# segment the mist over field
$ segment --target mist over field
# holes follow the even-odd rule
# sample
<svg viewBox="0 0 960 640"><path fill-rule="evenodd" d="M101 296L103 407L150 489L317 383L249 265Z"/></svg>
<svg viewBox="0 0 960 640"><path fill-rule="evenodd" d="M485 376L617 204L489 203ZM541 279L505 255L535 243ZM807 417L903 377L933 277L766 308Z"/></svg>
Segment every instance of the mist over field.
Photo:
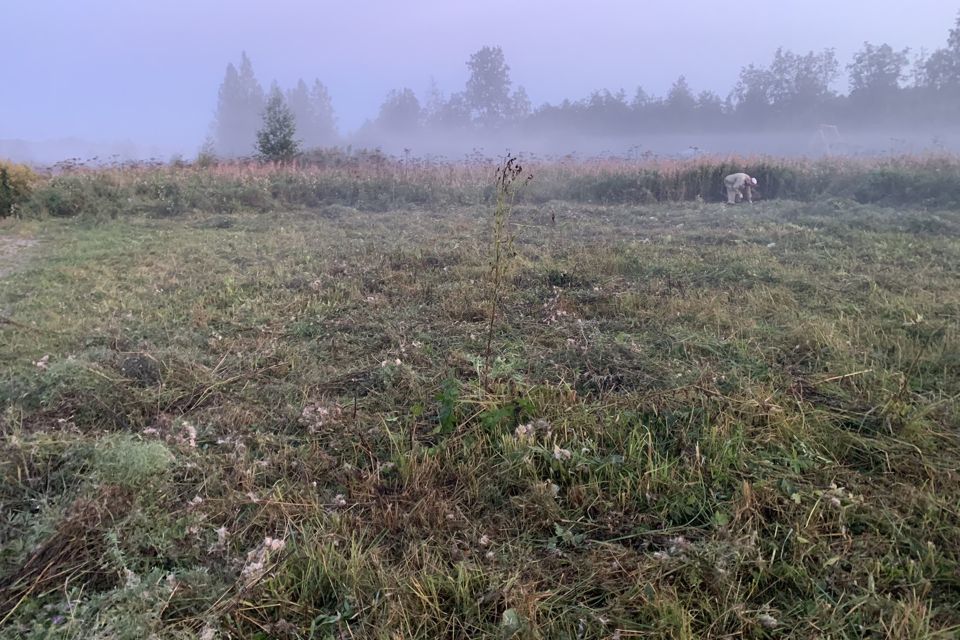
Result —
<svg viewBox="0 0 960 640"><path fill-rule="evenodd" d="M191 160L203 149L224 158L252 156L264 109L274 87L294 114L300 150L322 147L378 148L389 154L457 160L475 152L496 157L508 150L550 156L752 154L796 155L909 153L960 150L960 36L956 30L957 6L933 0L912 3L908 16L898 2L813 2L750 6L734 21L714 4L700 0L648 7L621 1L584 6L540 1L523 3L360 2L347 6L285 1L266 7L248 0L231 4L175 2L154 6L99 1L18 3L4 11L8 28L0 47L5 58L22 61L7 70L0 110L0 157L42 165L73 157L98 162L180 156Z"/></svg>

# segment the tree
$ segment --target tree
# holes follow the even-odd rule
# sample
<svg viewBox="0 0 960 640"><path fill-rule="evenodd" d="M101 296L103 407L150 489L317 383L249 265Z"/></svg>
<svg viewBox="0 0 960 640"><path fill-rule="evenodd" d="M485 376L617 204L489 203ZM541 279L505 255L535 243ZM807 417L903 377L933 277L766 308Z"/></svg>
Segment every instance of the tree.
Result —
<svg viewBox="0 0 960 640"><path fill-rule="evenodd" d="M947 46L932 53L924 64L925 85L936 90L960 90L960 13L958 15L955 25L949 32Z"/></svg>
<svg viewBox="0 0 960 640"><path fill-rule="evenodd" d="M736 109L739 114L752 120L764 120L771 116L788 117L809 117L834 96L831 86L838 74L839 64L832 49L826 49L819 53L811 52L802 56L779 47L769 68L760 67L753 65L743 68L733 95L736 99Z"/></svg>
<svg viewBox="0 0 960 640"><path fill-rule="evenodd" d="M414 92L407 87L400 90L392 90L380 108L377 124L382 130L394 133L408 133L414 131L420 126L422 114L420 103Z"/></svg>
<svg viewBox="0 0 960 640"><path fill-rule="evenodd" d="M214 126L215 148L219 154L230 156L241 155L243 133L242 118L238 108L240 91L239 84L239 75L236 68L232 63L228 63L225 74L218 93L218 103Z"/></svg>
<svg viewBox="0 0 960 640"><path fill-rule="evenodd" d="M523 86L518 86L513 92L511 96L511 105L509 113L510 119L519 120L529 116L532 109L532 104L526 91Z"/></svg>
<svg viewBox="0 0 960 640"><path fill-rule="evenodd" d="M301 78L295 88L287 92L287 103L294 116L298 133L305 148L315 148L334 144L337 139L336 122L330 97L325 86L319 80L315 80L312 88L308 89L306 84Z"/></svg>
<svg viewBox="0 0 960 640"><path fill-rule="evenodd" d="M588 99L577 104L571 115L579 116L582 121L578 126L597 133L620 133L628 131L632 115L626 97L626 93L621 89L614 93L607 89L594 91Z"/></svg>
<svg viewBox="0 0 960 640"><path fill-rule="evenodd" d="M254 151L255 136L264 101L263 91L254 74L250 60L244 51L241 55L241 62L239 71L232 63L228 64L223 81L218 92L218 104L215 119L214 135L217 152L221 155L232 157L249 155Z"/></svg>
<svg viewBox="0 0 960 640"><path fill-rule="evenodd" d="M427 88L425 101L423 105L423 113L424 119L428 122L433 122L443 108L446 101L443 92L440 88L435 78L431 76L428 88Z"/></svg>
<svg viewBox="0 0 960 640"><path fill-rule="evenodd" d="M682 74L674 83L667 95L665 104L667 109L667 117L673 121L679 123L689 122L696 106L696 99L685 77Z"/></svg>
<svg viewBox="0 0 960 640"><path fill-rule="evenodd" d="M485 46L470 56L467 66L470 71L470 76L463 96L476 123L484 127L494 127L499 125L510 116L513 105L510 94L511 83L508 66L501 48Z"/></svg>
<svg viewBox="0 0 960 640"><path fill-rule="evenodd" d="M634 96L630 104L631 108L636 111L638 111L648 106L652 102L652 97L644 90L642 86L638 86L635 91Z"/></svg>
<svg viewBox="0 0 960 640"><path fill-rule="evenodd" d="M873 45L865 41L863 46L854 56L852 63L847 66L849 72L851 97L872 98L881 98L888 97L899 89L901 81L905 78L905 69L908 64L909 49L895 51L889 44Z"/></svg>
<svg viewBox="0 0 960 640"><path fill-rule="evenodd" d="M319 79L315 79L310 94L310 101L313 118L309 134L314 138L314 144L318 146L335 144L338 138L337 121L330 94L327 88Z"/></svg>
<svg viewBox="0 0 960 640"><path fill-rule="evenodd" d="M781 111L799 111L812 108L820 104L833 94L829 86L837 77L839 66L833 49L826 49L819 53L810 52L802 56L780 48L775 53L770 69L771 89L771 96L774 105L781 107Z"/></svg>
<svg viewBox="0 0 960 640"><path fill-rule="evenodd" d="M921 47L914 55L911 63L909 72L907 74L909 81L910 88L915 89L928 87L926 67L929 59L929 55L926 49Z"/></svg>
<svg viewBox="0 0 960 640"><path fill-rule="evenodd" d="M702 91L697 95L695 111L697 122L701 125L712 126L718 124L722 119L724 115L724 105L722 99L715 93L711 91Z"/></svg>
<svg viewBox="0 0 960 640"><path fill-rule="evenodd" d="M938 90L946 90L960 85L960 65L949 49L938 49L932 53L926 61L924 69L926 86Z"/></svg>
<svg viewBox="0 0 960 640"><path fill-rule="evenodd" d="M737 112L750 120L760 120L768 117L773 99L773 84L771 73L767 70L752 64L741 69L737 84L733 92Z"/></svg>
<svg viewBox="0 0 960 640"><path fill-rule="evenodd" d="M307 137L306 132L313 118L310 100L309 90L306 84L302 79L298 79L296 86L286 92L286 104L290 110L294 117L296 127L299 134L304 143L305 147L309 147L313 146Z"/></svg>
<svg viewBox="0 0 960 640"><path fill-rule="evenodd" d="M471 110L463 93L459 92L453 94L444 102L430 116L430 124L443 128L450 129L462 129L470 126L471 122Z"/></svg>
<svg viewBox="0 0 960 640"><path fill-rule="evenodd" d="M299 153L299 142L295 139L296 131L295 119L292 112L285 102L283 94L275 84L272 89L263 114L263 123L261 128L257 133L257 149L262 160L273 162L289 162Z"/></svg>

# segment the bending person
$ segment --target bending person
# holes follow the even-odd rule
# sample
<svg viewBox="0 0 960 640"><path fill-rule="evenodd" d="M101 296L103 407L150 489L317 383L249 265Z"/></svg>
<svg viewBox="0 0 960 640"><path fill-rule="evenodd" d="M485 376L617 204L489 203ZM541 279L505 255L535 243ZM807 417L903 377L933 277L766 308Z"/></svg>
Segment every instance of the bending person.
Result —
<svg viewBox="0 0 960 640"><path fill-rule="evenodd" d="M734 204L745 196L748 202L752 203L752 187L757 186L757 180L745 173L735 173L727 176L724 180L726 191L728 204Z"/></svg>

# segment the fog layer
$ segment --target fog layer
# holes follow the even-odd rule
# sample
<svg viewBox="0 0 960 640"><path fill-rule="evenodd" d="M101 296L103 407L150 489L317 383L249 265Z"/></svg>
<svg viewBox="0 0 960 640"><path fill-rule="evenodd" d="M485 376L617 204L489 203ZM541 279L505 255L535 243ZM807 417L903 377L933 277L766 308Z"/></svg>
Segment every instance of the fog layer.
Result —
<svg viewBox="0 0 960 640"><path fill-rule="evenodd" d="M833 148L864 152L955 148L956 110L942 109L909 120L917 105L948 104L950 78L932 79L927 72L942 51L942 69L960 69L950 55L960 50L949 34L959 7L933 0L910 3L857 1L753 4L736 21L729 18L729 8L702 0L665 4L627 2L574 3L537 1L522 3L361 2L334 4L283 0L266 5L250 0L229 3L173 1L164 4L52 0L42 3L13 3L4 10L5 33L0 49L7 64L0 110L0 156L45 163L69 156L128 158L194 156L207 139L225 155L243 155L256 149L224 147L220 93L231 65L241 71L243 51L265 96L275 82L293 107L301 77L309 94L319 84L327 94L335 135L325 138L311 135L303 122L298 132L327 144L382 147L390 152L459 156L479 147L490 154L520 148L551 154L577 153L811 153L826 148L820 125L830 124ZM501 50L517 112L498 123L476 103L465 105L470 126L437 126L436 110L453 103L452 119L461 118L455 98L469 92L471 58L486 47ZM773 111L748 113L746 106L756 95L737 91L751 69L774 71L776 60L799 60L830 53L836 68L815 72L812 107L772 92L761 97ZM884 113L870 112L879 99L861 91L859 103L839 104L835 98L854 95L852 65L864 50L898 66L894 83L901 92ZM644 103L672 108L665 120L650 109L617 120L619 104L634 109ZM883 69L873 69L873 89L884 84Z"/></svg>

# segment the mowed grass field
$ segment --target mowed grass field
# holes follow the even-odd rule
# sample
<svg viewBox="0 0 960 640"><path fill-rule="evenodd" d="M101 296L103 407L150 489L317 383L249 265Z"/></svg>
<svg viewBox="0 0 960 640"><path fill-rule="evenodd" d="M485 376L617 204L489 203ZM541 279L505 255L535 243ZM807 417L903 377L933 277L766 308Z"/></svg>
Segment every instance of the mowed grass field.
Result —
<svg viewBox="0 0 960 640"><path fill-rule="evenodd" d="M812 203L773 201L730 207L714 203L601 206L555 202L514 211L516 237L493 339L494 367L485 386L483 365L489 309L490 206L367 212L337 205L288 213L133 217L97 223L69 220L7 222L0 230L6 245L0 291L0 636L10 638L862 638L957 638L960 625L960 211L895 209L829 199Z"/></svg>

